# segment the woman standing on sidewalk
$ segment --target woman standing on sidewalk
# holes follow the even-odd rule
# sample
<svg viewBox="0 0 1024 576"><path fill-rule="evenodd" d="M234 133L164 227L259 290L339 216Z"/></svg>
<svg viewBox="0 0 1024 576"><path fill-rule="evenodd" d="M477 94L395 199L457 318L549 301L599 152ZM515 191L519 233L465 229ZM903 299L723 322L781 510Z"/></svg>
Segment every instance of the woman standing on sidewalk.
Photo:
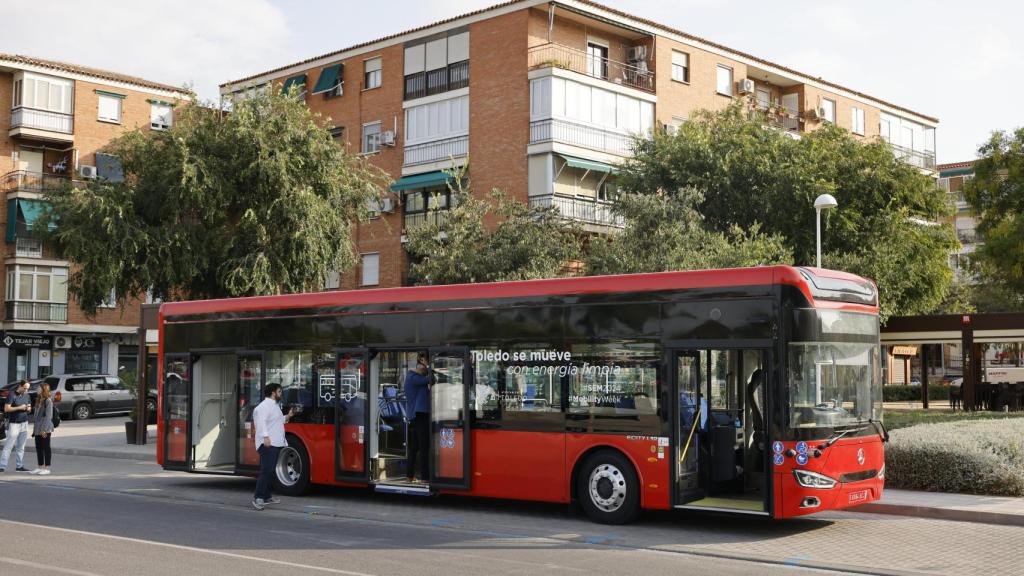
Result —
<svg viewBox="0 0 1024 576"><path fill-rule="evenodd" d="M34 424L33 431L38 467L30 474L47 475L51 474L50 468L52 455L51 448L52 434L54 430L53 421L53 412L54 408L49 384L43 383L40 388L34 412Z"/></svg>

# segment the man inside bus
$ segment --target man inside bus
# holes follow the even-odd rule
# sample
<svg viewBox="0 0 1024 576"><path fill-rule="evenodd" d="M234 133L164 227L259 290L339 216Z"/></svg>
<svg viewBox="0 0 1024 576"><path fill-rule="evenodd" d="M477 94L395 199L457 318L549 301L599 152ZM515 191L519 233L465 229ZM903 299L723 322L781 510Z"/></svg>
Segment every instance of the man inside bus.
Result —
<svg viewBox="0 0 1024 576"><path fill-rule="evenodd" d="M428 466L429 462L430 406L430 379L428 359L424 353L418 357L416 367L407 373L404 383L404 390L407 406L407 413L411 419L409 425L406 467L407 481L412 482L424 482L429 480ZM418 466L419 476L414 475Z"/></svg>

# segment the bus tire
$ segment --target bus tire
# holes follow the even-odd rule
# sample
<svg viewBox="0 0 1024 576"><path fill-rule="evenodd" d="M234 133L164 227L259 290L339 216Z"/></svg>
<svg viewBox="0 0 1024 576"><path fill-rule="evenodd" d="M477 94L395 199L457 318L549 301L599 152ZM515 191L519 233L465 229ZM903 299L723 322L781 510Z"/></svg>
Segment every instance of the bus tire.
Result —
<svg viewBox="0 0 1024 576"><path fill-rule="evenodd" d="M630 461L619 452L611 450L602 450L589 456L580 468L577 478L577 497L586 514L594 521L605 524L624 524L633 520L639 513L640 493L637 475Z"/></svg>
<svg viewBox="0 0 1024 576"><path fill-rule="evenodd" d="M273 479L275 491L288 496L300 496L308 490L310 483L310 461L307 450L299 439L290 435L286 438L288 445L279 451L278 460L275 466Z"/></svg>

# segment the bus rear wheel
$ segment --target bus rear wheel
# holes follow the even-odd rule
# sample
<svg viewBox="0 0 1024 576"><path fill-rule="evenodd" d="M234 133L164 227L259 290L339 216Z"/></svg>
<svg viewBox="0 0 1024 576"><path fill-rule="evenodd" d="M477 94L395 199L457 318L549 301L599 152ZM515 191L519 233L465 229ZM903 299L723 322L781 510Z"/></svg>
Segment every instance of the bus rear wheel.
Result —
<svg viewBox="0 0 1024 576"><path fill-rule="evenodd" d="M610 450L604 450L590 455L582 465L577 476L577 496L586 514L594 521L606 524L624 524L633 520L639 512L639 481L631 463L621 453Z"/></svg>
<svg viewBox="0 0 1024 576"><path fill-rule="evenodd" d="M289 445L280 449L274 471L274 483L276 491L282 494L290 496L298 496L303 494L308 490L310 482L310 462L308 453L301 441L294 437L290 436L286 439Z"/></svg>

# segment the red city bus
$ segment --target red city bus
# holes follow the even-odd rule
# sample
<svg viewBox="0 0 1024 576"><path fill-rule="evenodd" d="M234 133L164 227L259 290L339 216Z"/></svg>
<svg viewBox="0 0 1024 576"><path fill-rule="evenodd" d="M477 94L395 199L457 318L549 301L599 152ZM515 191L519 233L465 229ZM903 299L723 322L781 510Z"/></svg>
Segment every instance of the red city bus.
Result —
<svg viewBox="0 0 1024 576"><path fill-rule="evenodd" d="M578 504L597 522L626 523L642 509L701 509L785 518L875 501L882 496L884 469L877 289L869 280L837 271L779 266L756 268L331 292L162 304L160 314L159 462L167 469L199 473L254 475L258 466L251 412L266 383L284 386L283 408L300 410L286 427L288 444L276 465L275 484L282 493L298 495L312 484L373 486L376 490L414 494L444 493ZM406 482L408 420L403 379L423 356L430 367L429 481Z"/></svg>

